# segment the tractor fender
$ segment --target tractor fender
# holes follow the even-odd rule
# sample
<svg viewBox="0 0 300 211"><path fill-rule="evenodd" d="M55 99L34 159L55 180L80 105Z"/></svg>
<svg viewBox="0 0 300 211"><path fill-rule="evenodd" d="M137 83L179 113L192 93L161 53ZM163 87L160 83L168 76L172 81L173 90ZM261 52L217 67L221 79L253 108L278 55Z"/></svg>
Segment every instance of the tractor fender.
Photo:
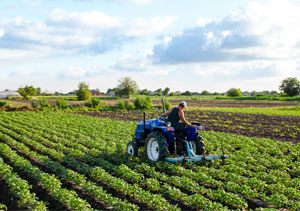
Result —
<svg viewBox="0 0 300 211"><path fill-rule="evenodd" d="M163 132L164 135L167 140L169 147L172 142L173 140L173 135L174 131L175 131L173 127L159 126L156 127L152 129L154 130L151 131L159 131Z"/></svg>

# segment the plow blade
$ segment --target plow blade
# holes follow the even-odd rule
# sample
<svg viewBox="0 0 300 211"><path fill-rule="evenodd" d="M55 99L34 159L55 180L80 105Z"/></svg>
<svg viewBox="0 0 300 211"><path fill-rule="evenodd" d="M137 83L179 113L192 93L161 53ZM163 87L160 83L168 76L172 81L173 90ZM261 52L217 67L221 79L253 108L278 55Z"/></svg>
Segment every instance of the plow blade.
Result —
<svg viewBox="0 0 300 211"><path fill-rule="evenodd" d="M187 161L188 162L200 161L204 160L203 161L207 160L207 161L219 159L225 159L230 157L227 155L209 155L205 156L201 155L193 155L195 156L191 155L193 156L184 157L184 156L172 158L171 157L165 158L166 161L178 163L177 162Z"/></svg>

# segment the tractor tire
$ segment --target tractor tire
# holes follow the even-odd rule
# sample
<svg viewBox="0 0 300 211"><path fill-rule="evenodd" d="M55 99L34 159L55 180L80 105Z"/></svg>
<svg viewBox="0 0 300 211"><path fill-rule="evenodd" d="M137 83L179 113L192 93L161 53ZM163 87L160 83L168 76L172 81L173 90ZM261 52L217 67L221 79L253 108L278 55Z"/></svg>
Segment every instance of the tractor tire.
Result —
<svg viewBox="0 0 300 211"><path fill-rule="evenodd" d="M168 147L167 140L164 135L163 132L159 131L153 131L151 132L150 132L146 140L145 148L145 152L149 160L157 162L162 160L166 158L168 154Z"/></svg>
<svg viewBox="0 0 300 211"><path fill-rule="evenodd" d="M133 157L137 156L138 154L138 149L137 145L134 141L130 141L127 145L127 150L126 150L128 154L132 156Z"/></svg>
<svg viewBox="0 0 300 211"><path fill-rule="evenodd" d="M203 154L205 151L205 146L203 138L198 134L196 134L194 140L192 144L193 146L193 150L196 155L203 155Z"/></svg>

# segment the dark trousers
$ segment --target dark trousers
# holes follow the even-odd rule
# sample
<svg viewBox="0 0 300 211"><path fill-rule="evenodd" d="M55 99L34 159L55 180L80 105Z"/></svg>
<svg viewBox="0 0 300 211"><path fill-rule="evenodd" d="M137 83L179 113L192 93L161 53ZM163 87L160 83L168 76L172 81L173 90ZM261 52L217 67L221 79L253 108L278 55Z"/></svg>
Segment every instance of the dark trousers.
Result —
<svg viewBox="0 0 300 211"><path fill-rule="evenodd" d="M177 122L179 123L175 123L172 127L174 127L174 130L177 131L184 131L186 124L185 123Z"/></svg>

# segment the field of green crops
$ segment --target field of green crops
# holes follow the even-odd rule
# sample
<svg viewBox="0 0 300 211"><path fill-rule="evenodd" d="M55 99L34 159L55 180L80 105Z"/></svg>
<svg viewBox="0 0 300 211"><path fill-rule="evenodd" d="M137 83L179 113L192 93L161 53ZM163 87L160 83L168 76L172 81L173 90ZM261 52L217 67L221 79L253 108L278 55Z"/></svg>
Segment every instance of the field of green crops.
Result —
<svg viewBox="0 0 300 211"><path fill-rule="evenodd" d="M279 142L269 139L252 138L230 134L210 132L202 132L206 146L211 154L221 154L221 145L230 157L223 163L222 161L176 164L164 162L152 163L145 159L141 148L139 158L129 158L125 153L126 145L132 138L136 123L97 118L74 114L54 112L0 112L0 209L63 210L194 210L297 210L300 206L300 144L294 144L290 142Z"/></svg>
<svg viewBox="0 0 300 211"><path fill-rule="evenodd" d="M299 106L289 107L274 107L260 108L256 107L244 108L196 108L194 107L189 110L205 110L212 111L229 112L240 113L259 114L269 115L288 116L300 116L300 104Z"/></svg>

